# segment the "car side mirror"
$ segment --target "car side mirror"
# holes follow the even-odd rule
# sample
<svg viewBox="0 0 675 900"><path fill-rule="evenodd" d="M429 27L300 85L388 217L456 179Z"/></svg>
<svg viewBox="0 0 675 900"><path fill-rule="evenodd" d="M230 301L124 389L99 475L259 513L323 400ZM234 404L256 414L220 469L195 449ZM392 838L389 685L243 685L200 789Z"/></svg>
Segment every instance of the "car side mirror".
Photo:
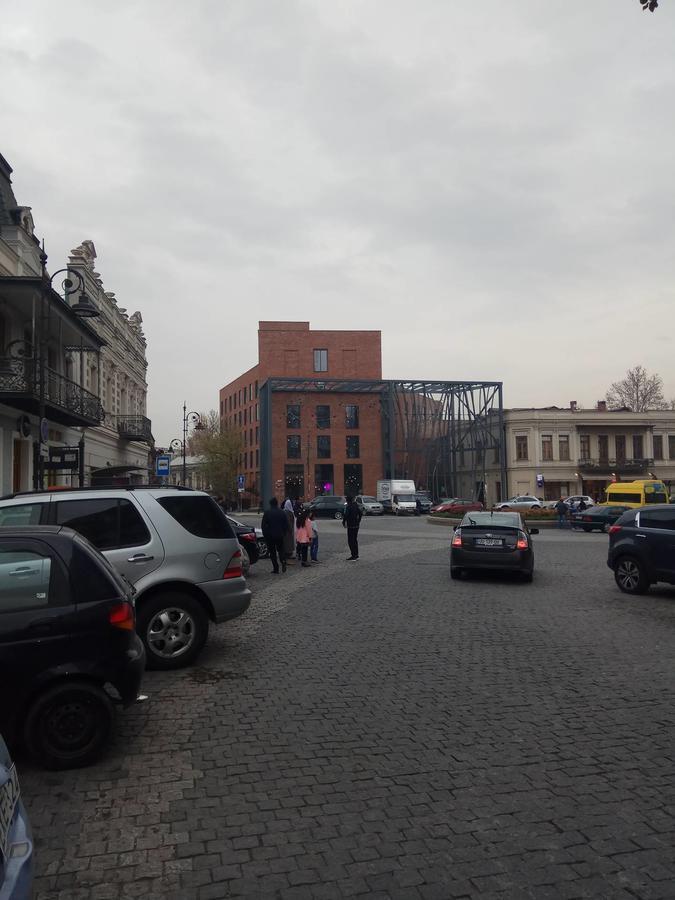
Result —
<svg viewBox="0 0 675 900"><path fill-rule="evenodd" d="M539 534L539 529L537 528L530 528L529 527L528 532L531 535L535 535Z"/></svg>
<svg viewBox="0 0 675 900"><path fill-rule="evenodd" d="M457 527L457 525L452 525L452 530L455 531Z"/></svg>

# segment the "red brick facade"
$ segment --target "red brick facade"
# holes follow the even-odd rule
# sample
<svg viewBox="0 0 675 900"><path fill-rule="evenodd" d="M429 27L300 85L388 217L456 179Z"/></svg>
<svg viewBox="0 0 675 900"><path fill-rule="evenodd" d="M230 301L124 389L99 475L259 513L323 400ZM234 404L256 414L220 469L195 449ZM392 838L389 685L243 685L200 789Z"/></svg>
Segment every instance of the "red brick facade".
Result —
<svg viewBox="0 0 675 900"><path fill-rule="evenodd" d="M378 395L302 391L272 394L272 483L280 496L289 492L309 499L317 493L375 492L377 479L383 477L380 402ZM258 336L258 364L220 390L220 416L224 425L238 428L242 434L242 472L246 477L247 498L257 503L260 480L260 389L269 378L306 378L315 383L323 379L381 380L381 333L377 331L311 331L308 322L260 322ZM352 406L358 408L358 426L348 420L347 413L353 414ZM299 423L292 409L289 426L288 406L299 406ZM345 484L345 477L351 473L360 479Z"/></svg>

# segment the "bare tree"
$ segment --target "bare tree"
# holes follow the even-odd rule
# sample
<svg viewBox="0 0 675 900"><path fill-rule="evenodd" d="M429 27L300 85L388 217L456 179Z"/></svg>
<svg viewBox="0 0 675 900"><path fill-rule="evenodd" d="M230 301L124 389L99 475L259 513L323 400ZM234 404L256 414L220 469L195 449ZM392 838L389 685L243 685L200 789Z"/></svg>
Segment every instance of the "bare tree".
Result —
<svg viewBox="0 0 675 900"><path fill-rule="evenodd" d="M606 399L609 409L619 409L625 407L635 412L641 412L651 409L667 409L668 405L664 399L662 378L657 374L650 375L643 366L638 365L632 369L629 369L623 379L612 384L606 395Z"/></svg>
<svg viewBox="0 0 675 900"><path fill-rule="evenodd" d="M199 468L212 490L230 499L236 496L236 479L240 466L240 459L242 448L242 441L240 432L230 428L221 427L220 417L215 409L206 414L201 414L202 429L192 433L190 440L190 452L202 458Z"/></svg>

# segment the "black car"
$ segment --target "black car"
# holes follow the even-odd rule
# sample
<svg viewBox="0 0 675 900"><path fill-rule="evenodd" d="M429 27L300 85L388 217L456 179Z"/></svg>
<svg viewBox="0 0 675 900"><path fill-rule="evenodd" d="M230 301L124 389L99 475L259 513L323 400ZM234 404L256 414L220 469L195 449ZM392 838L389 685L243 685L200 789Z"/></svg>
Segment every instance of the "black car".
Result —
<svg viewBox="0 0 675 900"><path fill-rule="evenodd" d="M228 515L227 518L241 546L246 550L250 564L256 563L261 556L255 527L247 525L236 520Z"/></svg>
<svg viewBox="0 0 675 900"><path fill-rule="evenodd" d="M67 528L55 526L0 528L0 730L9 744L22 741L32 757L48 768L62 769L85 765L95 760L108 745L114 717L113 702L128 705L136 701L145 664L145 649L135 630L135 612L132 589L86 539Z"/></svg>
<svg viewBox="0 0 675 900"><path fill-rule="evenodd" d="M455 528L451 544L451 577L458 580L465 571L478 570L507 570L519 573L526 582L533 579L534 555L530 534L538 534L538 529L527 529L519 513L515 512L499 512L477 511L467 513L460 524Z"/></svg>
<svg viewBox="0 0 675 900"><path fill-rule="evenodd" d="M427 494L416 492L415 497L418 512L422 514L430 514L431 509L433 504L430 498Z"/></svg>
<svg viewBox="0 0 675 900"><path fill-rule="evenodd" d="M306 509L313 512L317 518L323 517L342 520L346 503L346 497L337 495L322 495L315 498L306 505Z"/></svg>
<svg viewBox="0 0 675 900"><path fill-rule="evenodd" d="M612 506L596 505L589 508L583 511L572 513L570 519L572 528L581 528L586 532L590 532L594 530L605 531L620 518L620 516L630 507L613 505Z"/></svg>
<svg viewBox="0 0 675 900"><path fill-rule="evenodd" d="M630 594L644 594L652 583L663 582L675 584L675 509L671 504L658 507L652 506L627 510L609 530L609 548L607 564L614 572L616 583L623 592Z"/></svg>

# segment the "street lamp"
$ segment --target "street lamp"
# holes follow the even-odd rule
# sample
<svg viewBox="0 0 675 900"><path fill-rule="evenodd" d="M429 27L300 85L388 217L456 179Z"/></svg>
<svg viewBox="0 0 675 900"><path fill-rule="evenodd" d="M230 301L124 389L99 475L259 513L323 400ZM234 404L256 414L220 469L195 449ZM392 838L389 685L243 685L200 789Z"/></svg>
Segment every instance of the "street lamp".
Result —
<svg viewBox="0 0 675 900"><path fill-rule="evenodd" d="M41 286L40 291L41 301L40 332L38 336L38 347L39 407L38 411L39 423L39 452L34 477L34 489L41 490L44 486L44 460L42 456L42 444L46 442L43 430L43 423L46 419L46 377L49 333L50 294L53 289L53 283L57 276L64 275L61 284L66 303L78 318L94 318L100 316L100 312L94 305L86 294L84 279L78 271L68 268L59 269L49 276L46 267L48 257L44 250L44 243L40 253L41 271ZM68 300L69 296L79 292L78 302L70 306Z"/></svg>
<svg viewBox="0 0 675 900"><path fill-rule="evenodd" d="M196 431L204 430L205 427L201 420L200 414L194 411L188 412L186 402L184 402L183 409L183 437L182 441L176 438L171 441L169 446L171 450L182 449L182 483L185 487L186 479L186 456L188 429L191 423Z"/></svg>

